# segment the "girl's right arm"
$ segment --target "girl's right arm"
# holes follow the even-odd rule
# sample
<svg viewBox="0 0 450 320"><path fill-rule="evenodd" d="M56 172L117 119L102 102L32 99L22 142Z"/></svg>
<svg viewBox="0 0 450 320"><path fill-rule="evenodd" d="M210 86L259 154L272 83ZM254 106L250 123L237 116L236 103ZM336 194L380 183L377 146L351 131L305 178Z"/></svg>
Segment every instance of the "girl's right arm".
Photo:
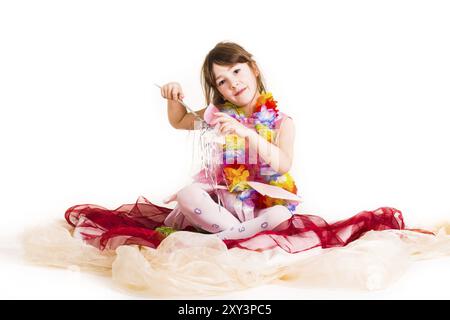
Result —
<svg viewBox="0 0 450 320"><path fill-rule="evenodd" d="M176 82L171 82L161 87L161 94L164 98L168 100L167 109L168 115L168 119L171 126L177 129L192 130L194 129L194 122L196 118L193 113L188 113L186 109L178 100L182 100L184 97L180 84ZM207 107L195 112L202 118L206 108Z"/></svg>

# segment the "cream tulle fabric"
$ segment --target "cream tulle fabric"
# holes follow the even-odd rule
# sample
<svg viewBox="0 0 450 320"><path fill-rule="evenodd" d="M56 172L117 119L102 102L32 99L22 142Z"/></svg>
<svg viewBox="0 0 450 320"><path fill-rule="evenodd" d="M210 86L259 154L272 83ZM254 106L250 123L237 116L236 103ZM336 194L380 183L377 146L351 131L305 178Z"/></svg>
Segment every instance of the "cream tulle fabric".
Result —
<svg viewBox="0 0 450 320"><path fill-rule="evenodd" d="M73 270L92 271L112 276L113 281L127 289L157 297L167 297L199 295L214 295L248 288L270 283L304 286L316 286L357 288L365 290L383 289L400 277L410 263L416 260L434 258L450 254L450 228L441 227L436 236L410 231L400 230L371 231L344 247L325 249L317 248L294 254L290 254L279 248L262 252L257 252L235 248L228 250L222 241L214 235L180 231L172 234L164 240L157 249L134 246L122 246L113 251L101 251L73 237L65 221L49 226L37 227L25 233L23 239L26 259L36 264L69 268Z"/></svg>

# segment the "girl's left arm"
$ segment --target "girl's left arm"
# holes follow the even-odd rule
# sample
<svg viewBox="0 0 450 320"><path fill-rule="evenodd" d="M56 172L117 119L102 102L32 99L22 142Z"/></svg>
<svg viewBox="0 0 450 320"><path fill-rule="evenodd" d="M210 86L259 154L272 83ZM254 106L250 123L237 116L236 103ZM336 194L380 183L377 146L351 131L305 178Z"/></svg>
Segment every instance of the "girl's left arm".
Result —
<svg viewBox="0 0 450 320"><path fill-rule="evenodd" d="M293 158L293 149L295 137L295 127L293 119L288 117L283 120L280 126L278 134L278 144L272 143L265 139L254 130L249 130L248 132L249 148L256 149L260 157L276 171L281 174L287 173L291 169Z"/></svg>

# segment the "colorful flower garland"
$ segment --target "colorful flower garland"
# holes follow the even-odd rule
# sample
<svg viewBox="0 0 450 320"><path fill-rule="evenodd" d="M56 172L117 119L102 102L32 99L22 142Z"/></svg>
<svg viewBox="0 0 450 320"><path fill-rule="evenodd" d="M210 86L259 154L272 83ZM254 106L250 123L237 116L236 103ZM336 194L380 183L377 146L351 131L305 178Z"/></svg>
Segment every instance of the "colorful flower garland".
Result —
<svg viewBox="0 0 450 320"><path fill-rule="evenodd" d="M294 181L290 173L280 174L271 169L269 165L263 161L255 166L245 164L246 149L245 144L245 139L234 134L230 134L225 136L225 143L223 153L223 170L228 186L229 192L239 192L239 199L243 201L246 205L258 208L264 208L276 205L283 205L287 206L289 210L294 211L299 202L280 199L276 199L261 195L249 186L246 182L254 179L259 180L263 179L265 183L280 187L297 195L297 189ZM257 133L268 141L272 143L275 136L274 130L279 116L279 111L277 108L277 103L270 92L266 92L261 94L256 103L255 110L251 116L246 117L242 107L238 107L227 101L223 106L221 111L228 114L240 122L245 124L252 123ZM260 172L253 172L258 169Z"/></svg>

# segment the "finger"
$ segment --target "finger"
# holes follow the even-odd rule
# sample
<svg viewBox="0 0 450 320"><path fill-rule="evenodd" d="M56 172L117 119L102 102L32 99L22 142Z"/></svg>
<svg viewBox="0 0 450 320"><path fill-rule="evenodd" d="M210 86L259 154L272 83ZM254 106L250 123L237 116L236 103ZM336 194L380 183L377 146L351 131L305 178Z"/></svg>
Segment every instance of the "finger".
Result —
<svg viewBox="0 0 450 320"><path fill-rule="evenodd" d="M170 99L170 92L172 87L169 85L165 87L165 97L166 99Z"/></svg>
<svg viewBox="0 0 450 320"><path fill-rule="evenodd" d="M224 123L221 127L220 131L223 135L224 134L227 132L233 131L232 129L232 125L229 123Z"/></svg>
<svg viewBox="0 0 450 320"><path fill-rule="evenodd" d="M219 134L223 134L224 126L224 124L219 124L219 129L218 130Z"/></svg>
<svg viewBox="0 0 450 320"><path fill-rule="evenodd" d="M223 133L225 135L230 134L234 134L235 132L235 131L233 127L231 127L226 129L225 129Z"/></svg>
<svg viewBox="0 0 450 320"><path fill-rule="evenodd" d="M223 122L219 119L221 118L215 118L211 121L211 125L214 125L219 124L219 125Z"/></svg>
<svg viewBox="0 0 450 320"><path fill-rule="evenodd" d="M230 119L223 117L218 117L214 119L211 122L213 125L217 123L222 123L229 122L230 120Z"/></svg>
<svg viewBox="0 0 450 320"><path fill-rule="evenodd" d="M173 100L177 100L178 96L178 89L175 87L174 87L171 92L171 99Z"/></svg>
<svg viewBox="0 0 450 320"><path fill-rule="evenodd" d="M182 100L183 93L181 87L178 85L177 84L174 88L173 93L173 99L176 100Z"/></svg>

